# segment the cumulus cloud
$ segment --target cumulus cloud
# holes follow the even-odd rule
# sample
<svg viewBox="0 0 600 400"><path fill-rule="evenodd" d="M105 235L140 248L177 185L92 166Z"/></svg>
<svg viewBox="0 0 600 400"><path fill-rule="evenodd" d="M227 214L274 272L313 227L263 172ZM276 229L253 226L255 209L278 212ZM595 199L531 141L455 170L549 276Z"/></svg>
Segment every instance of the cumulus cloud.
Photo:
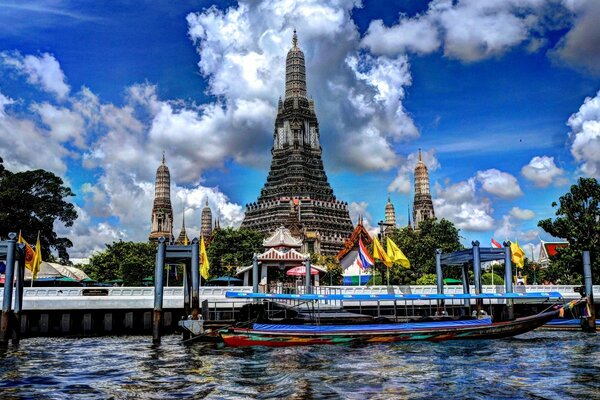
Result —
<svg viewBox="0 0 600 400"><path fill-rule="evenodd" d="M388 187L388 192L396 192L404 194L410 193L413 187L411 177L414 172L415 167L418 161L419 153L415 152L410 154L401 164L398 170L397 175ZM430 173L439 169L440 164L436 157L434 148L428 151L422 152L422 159Z"/></svg>
<svg viewBox="0 0 600 400"><path fill-rule="evenodd" d="M70 155L69 150L58 140L30 119L21 116L9 106L15 102L0 93L0 149L11 149L2 155L4 159L5 167L12 171L22 171L31 169L42 168L53 172L63 176L67 169L64 158ZM14 133L18 133L18 140Z"/></svg>
<svg viewBox="0 0 600 400"><path fill-rule="evenodd" d="M520 222L514 222L512 214L512 209L511 214L503 216L500 224L494 232L494 236L497 240L502 241L508 240L513 241L517 240L521 243L521 247L525 248L522 243L534 241L539 236L539 231L535 229L527 230L523 230Z"/></svg>
<svg viewBox="0 0 600 400"><path fill-rule="evenodd" d="M520 220L528 220L534 217L535 213L531 210L527 209L522 209L518 207L514 207L510 210L509 214L513 217Z"/></svg>
<svg viewBox="0 0 600 400"><path fill-rule="evenodd" d="M493 210L489 199L478 196L476 192L475 178L471 178L467 180L443 187L438 184L434 185L437 196L433 200L436 217L448 219L455 224L458 228L468 231L485 231L493 228L494 220L492 216Z"/></svg>
<svg viewBox="0 0 600 400"><path fill-rule="evenodd" d="M16 171L43 168L65 177L69 160L95 170L94 179L75 189L81 197L81 206L77 206L80 217L72 227L66 228L57 224L57 230L71 239L74 245L70 253L76 257L86 257L92 252L103 248L104 244L118 239L144 241L148 237L154 189L155 173L164 148L171 171L175 234L180 230L183 209L192 214L187 221L191 236L200 229L200 210L207 198L215 218L219 218L222 226L239 226L244 216L242 206L231 202L228 197L216 188L209 188L199 185L203 171L221 166L230 154L237 155L235 149L218 143L229 139L215 134L205 123L206 113L219 112L219 107L199 107L179 101L161 100L156 93L156 87L147 83L127 87L123 106L102 102L95 94L85 87L75 94L60 99L60 105L49 102L27 104L26 100L15 101L0 93L0 148L11 148L11 153L3 155L7 169ZM229 112L249 114L251 108L260 109L257 103L231 108ZM14 141L13 132L19 132L20 140ZM194 140L201 145L189 146L190 140ZM247 115L239 120L248 120ZM71 151L73 145L79 149ZM26 111L19 114L19 108Z"/></svg>
<svg viewBox="0 0 600 400"><path fill-rule="evenodd" d="M481 184L484 191L502 198L509 199L515 198L524 195L515 177L508 173L500 171L496 169L489 169L484 171L478 171L476 175L477 179Z"/></svg>
<svg viewBox="0 0 600 400"><path fill-rule="evenodd" d="M61 68L59 63L54 56L48 53L44 53L39 56L30 55L22 56L19 52L9 53L4 52L0 54L4 64L13 68L19 73L27 76L27 81L33 85L38 85L45 91L54 95L59 99L63 99L68 95L70 88L66 81L65 75Z"/></svg>
<svg viewBox="0 0 600 400"><path fill-rule="evenodd" d="M557 46L553 54L566 63L574 67L583 69L596 74L600 74L600 23L600 2L591 0L592 1L579 1L573 2L572 8L575 13L576 17L573 28L563 37Z"/></svg>
<svg viewBox="0 0 600 400"><path fill-rule="evenodd" d="M438 38L438 33L432 21L425 18L405 18L400 20L398 24L389 28L385 27L382 20L376 20L371 22L362 43L363 46L368 48L376 54L380 54L388 56L392 56L409 51L420 53L430 53L437 50L440 46L440 42Z"/></svg>
<svg viewBox="0 0 600 400"><path fill-rule="evenodd" d="M205 114L205 124L213 128L212 132L227 138L228 147L238 147L242 149L235 158L241 163L266 165L269 157L277 96L283 94L284 84L285 58L290 47L293 27L298 27L299 44L306 56L308 92L315 100L325 158L338 167L362 171L392 168L397 159L392 142L418 137L418 131L402 104L405 94L405 88L411 84L409 65L405 56L377 57L361 52L359 42L360 36L350 13L358 3L352 0L290 2L282 0L270 0L259 2L243 0L225 10L214 7L187 16L189 36L196 45L200 60L198 64L201 72L209 81L208 92L218 98L217 102L205 106L213 112Z"/></svg>
<svg viewBox="0 0 600 400"><path fill-rule="evenodd" d="M546 187L553 183L556 185L560 185L565 183L564 174L564 170L556 166L553 157L543 156L534 156L527 165L523 166L520 173L527 179L533 182L537 187Z"/></svg>
<svg viewBox="0 0 600 400"><path fill-rule="evenodd" d="M569 135L571 143L571 153L575 159L580 163L579 167L582 173L591 177L600 178L600 90L595 97L587 97L577 113L572 114L568 120L567 125L572 129Z"/></svg>
<svg viewBox="0 0 600 400"><path fill-rule="evenodd" d="M597 23L600 13L600 3L594 0L518 0L479 1L475 0L432 0L426 11L415 16L400 15L398 22L387 28L381 20L372 21L361 44L375 54L390 56L411 52L426 54L442 49L445 56L467 62L473 62L492 57L499 56L513 48L521 46L531 53L543 48L549 42L542 36L548 31L569 29L565 36L550 54L571 65L584 68L594 72L600 72L600 29Z"/></svg>

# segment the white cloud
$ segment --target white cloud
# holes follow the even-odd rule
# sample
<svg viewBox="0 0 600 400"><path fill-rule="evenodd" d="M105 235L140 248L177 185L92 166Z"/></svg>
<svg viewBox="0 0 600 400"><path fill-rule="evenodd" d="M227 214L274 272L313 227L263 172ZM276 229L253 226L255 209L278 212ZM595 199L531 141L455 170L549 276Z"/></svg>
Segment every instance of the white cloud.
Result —
<svg viewBox="0 0 600 400"><path fill-rule="evenodd" d="M40 85L43 90L54 95L59 99L63 99L69 94L70 88L66 81L65 75L61 68L59 63L54 56L48 53L44 53L40 56L28 55L24 57L17 52L11 54L4 52L0 56L5 64L17 70L18 72L27 76L27 81L33 85Z"/></svg>
<svg viewBox="0 0 600 400"><path fill-rule="evenodd" d="M522 209L518 207L513 207L509 212L511 216L517 219L522 220L527 220L532 219L535 215L535 214L532 210L526 209Z"/></svg>
<svg viewBox="0 0 600 400"><path fill-rule="evenodd" d="M569 135L571 143L571 153L575 159L580 163L580 169L582 173L591 177L600 178L600 91L593 98L587 97L577 113L572 114L566 124L572 129Z"/></svg>
<svg viewBox="0 0 600 400"><path fill-rule="evenodd" d="M539 231L535 229L527 230L522 230L521 222L514 222L511 209L511 214L503 216L499 227L494 232L494 238L497 240L502 242L508 240L512 241L517 240L521 242L530 242L536 240L539 235ZM525 248L522 244L521 248Z"/></svg>
<svg viewBox="0 0 600 400"><path fill-rule="evenodd" d="M392 56L409 51L420 53L430 53L437 50L440 45L437 29L433 25L432 21L424 18L405 18L400 20L398 24L388 28L384 26L382 20L376 20L371 22L362 42L362 46L368 48L374 53L388 56Z"/></svg>
<svg viewBox="0 0 600 400"><path fill-rule="evenodd" d="M282 0L270 0L259 2L241 0L237 5L221 10L214 6L204 11L187 15L189 35L198 48L200 72L209 80L208 93L218 98L218 102L206 105L205 124L212 128L207 134L224 137L226 146L242 149L234 158L241 163L266 165L269 157L268 149L272 146L272 134L277 96L283 95L285 62L286 53L291 46L292 28L298 27L299 44L306 56L308 93L315 98L315 109L320 122L321 140L324 149L324 157L337 167L363 171L367 170L390 169L397 159L391 142L418 137L418 131L402 104L407 86L412 84L407 57L375 57L360 52L359 33L352 19L351 11L359 3L352 0L291 2Z"/></svg>
<svg viewBox="0 0 600 400"><path fill-rule="evenodd" d="M491 1L469 0L432 0L424 13L412 17L402 14L396 24L386 28L381 20L372 21L361 43L374 54L392 56L405 53L409 51L422 54L430 53L442 48L446 56L468 62L473 62L492 57L500 56L514 47L523 46L528 52L534 52L543 48L549 42L542 36L548 31L569 29L566 35L551 53L569 64L596 72L600 71L600 49L598 17L600 13L600 3L594 0L497 0Z"/></svg>
<svg viewBox="0 0 600 400"><path fill-rule="evenodd" d="M449 220L455 224L458 228L468 231L486 231L493 228L494 220L492 216L493 210L489 199L480 197L476 195L475 177L446 187L445 188L438 184L434 185L437 197L433 199L434 207L437 218L444 218Z"/></svg>
<svg viewBox="0 0 600 400"><path fill-rule="evenodd" d="M53 172L63 176L67 168L63 158L69 156L70 152L58 141L29 119L20 117L11 110L6 110L5 107L13 103L12 99L0 94L0 149L11 149L2 155L4 160L5 167L9 170L17 172L31 169L42 168ZM18 137L14 134L18 132Z"/></svg>
<svg viewBox="0 0 600 400"><path fill-rule="evenodd" d="M600 25L598 22L600 19L600 2L593 0L588 1L583 0L575 2L579 4L570 7L575 14L575 21L573 27L561 40L552 54L556 56L571 66L589 71L596 74L600 73Z"/></svg>
<svg viewBox="0 0 600 400"><path fill-rule="evenodd" d="M530 161L530 162L521 169L521 174L529 180L533 181L536 186L541 187L546 187L553 183L557 185L565 184L565 180L563 176L565 171L555 165L554 158L546 156L535 156Z"/></svg>
<svg viewBox="0 0 600 400"><path fill-rule="evenodd" d="M86 144L85 139L84 119L80 114L63 107L56 107L46 102L41 104L33 104L31 108L35 112L40 116L42 121L49 129L49 135L59 143L64 143L72 141L78 148L84 148Z"/></svg>
<svg viewBox="0 0 600 400"><path fill-rule="evenodd" d="M510 174L494 169L489 169L484 171L478 171L476 175L477 179L482 185L482 189L487 192L502 198L509 199L515 198L524 195L515 177Z"/></svg>

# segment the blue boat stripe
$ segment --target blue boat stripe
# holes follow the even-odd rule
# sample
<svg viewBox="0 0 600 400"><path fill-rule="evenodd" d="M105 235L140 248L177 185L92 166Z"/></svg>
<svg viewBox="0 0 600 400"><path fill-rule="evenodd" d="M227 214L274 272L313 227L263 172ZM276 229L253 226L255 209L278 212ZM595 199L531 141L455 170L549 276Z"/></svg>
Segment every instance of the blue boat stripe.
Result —
<svg viewBox="0 0 600 400"><path fill-rule="evenodd" d="M485 293L477 295L475 294L377 294L331 294L327 295L307 294L300 295L294 294L275 294L255 293L233 292L226 292L226 298L233 298L267 299L317 301L336 300L386 300L390 301L395 300L438 300L471 299L559 299L563 298L562 294L558 292L542 292L520 293Z"/></svg>

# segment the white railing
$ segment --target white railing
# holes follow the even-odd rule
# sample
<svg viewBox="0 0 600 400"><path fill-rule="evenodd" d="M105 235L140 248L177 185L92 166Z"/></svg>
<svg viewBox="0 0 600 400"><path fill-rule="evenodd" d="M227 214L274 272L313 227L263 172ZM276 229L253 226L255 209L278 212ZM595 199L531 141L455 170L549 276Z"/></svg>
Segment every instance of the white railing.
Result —
<svg viewBox="0 0 600 400"><path fill-rule="evenodd" d="M26 310L92 309L152 309L154 300L154 287L34 287L24 288L23 307ZM343 294L380 294L397 293L430 294L437 293L436 286L416 286L322 286L313 288L316 293L324 294L328 293ZM225 297L225 292L230 291L251 292L253 287L247 286L241 287L201 287L199 295L201 300L208 300L217 307L229 308L234 301ZM528 285L523 288L528 292L560 292L567 301L579 297L579 293L574 290L581 286L571 285ZM172 286L163 288L163 308L183 308L183 288ZM503 286L484 285L482 289L484 293L501 293L505 290ZM443 287L446 294L455 294L463 292L461 285L448 285ZM105 295L85 295L92 289L96 290L101 289ZM600 286L594 286L595 299L600 302ZM243 303L238 298L235 302L237 308ZM4 289L0 287L0 300L3 295ZM475 288L471 286L471 294ZM521 287L515 287L515 291Z"/></svg>

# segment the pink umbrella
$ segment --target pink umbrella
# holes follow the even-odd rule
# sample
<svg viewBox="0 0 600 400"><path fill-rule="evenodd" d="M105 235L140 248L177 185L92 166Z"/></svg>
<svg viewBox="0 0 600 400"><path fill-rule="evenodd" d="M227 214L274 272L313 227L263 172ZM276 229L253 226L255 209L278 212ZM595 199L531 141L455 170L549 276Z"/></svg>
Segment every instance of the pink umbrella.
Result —
<svg viewBox="0 0 600 400"><path fill-rule="evenodd" d="M286 272L286 275L291 276L305 276L306 274L306 270L304 266L300 266L292 268ZM314 268L311 268L311 275L318 275L319 271Z"/></svg>

